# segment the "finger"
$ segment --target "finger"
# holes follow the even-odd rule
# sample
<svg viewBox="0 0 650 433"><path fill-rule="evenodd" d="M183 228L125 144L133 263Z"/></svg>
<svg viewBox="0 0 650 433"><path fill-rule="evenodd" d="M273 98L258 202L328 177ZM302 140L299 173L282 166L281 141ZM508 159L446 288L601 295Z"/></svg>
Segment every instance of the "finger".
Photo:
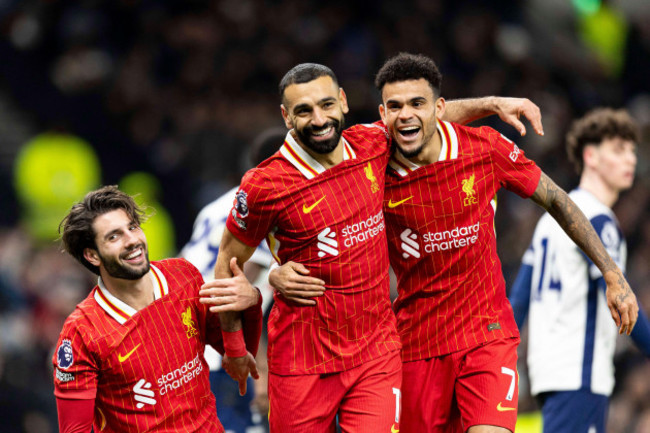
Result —
<svg viewBox="0 0 650 433"><path fill-rule="evenodd" d="M241 311L245 309L246 308L242 307L239 303L234 302L229 304L214 306L210 307L210 312L214 313L235 312Z"/></svg>
<svg viewBox="0 0 650 433"><path fill-rule="evenodd" d="M230 261L230 268L233 274L233 276L238 276L243 274L243 272L240 268L237 263L237 259L236 257L232 257Z"/></svg>
<svg viewBox="0 0 650 433"><path fill-rule="evenodd" d="M533 129L538 135L542 136L544 135L543 126L541 118L541 113L540 108L533 104L533 108L524 111L524 115L532 125Z"/></svg>
<svg viewBox="0 0 650 433"><path fill-rule="evenodd" d="M625 332L628 336L630 334L626 331L629 329L630 323L630 318L627 309L626 309L622 311L621 316L621 326L619 332L619 334L624 334Z"/></svg>
<svg viewBox="0 0 650 433"><path fill-rule="evenodd" d="M325 282L322 280L317 278L311 277L301 276L297 276L293 279L295 283L307 284L308 285L318 286L322 288L322 290L325 290L325 286L324 288Z"/></svg>
<svg viewBox="0 0 650 433"><path fill-rule="evenodd" d="M239 392L240 396L244 396L246 394L247 386L247 377L243 377L245 378L241 378L238 380L239 384Z"/></svg>
<svg viewBox="0 0 650 433"><path fill-rule="evenodd" d="M508 116L506 121L511 125L519 132L521 136L525 136L526 134L526 129L523 123L515 116Z"/></svg>
<svg viewBox="0 0 650 433"><path fill-rule="evenodd" d="M303 264L299 263L292 263L292 269L296 272L303 275L307 275L310 273L309 269L304 266Z"/></svg>
<svg viewBox="0 0 650 433"><path fill-rule="evenodd" d="M324 292L322 291L316 290L312 291L302 290L297 291L293 290L286 290L285 293L288 296L300 298L305 298L320 297L324 296Z"/></svg>
<svg viewBox="0 0 650 433"><path fill-rule="evenodd" d="M313 306L317 305L317 304L316 300L310 299L301 298L297 297L285 296L286 299L295 303L299 305L306 306Z"/></svg>
<svg viewBox="0 0 650 433"><path fill-rule="evenodd" d="M253 378L257 380L260 377L255 362L252 362L250 365L250 373Z"/></svg>
<svg viewBox="0 0 650 433"><path fill-rule="evenodd" d="M608 304L608 308L609 306L611 316L615 323L617 327L620 327L620 317L617 308L612 304Z"/></svg>

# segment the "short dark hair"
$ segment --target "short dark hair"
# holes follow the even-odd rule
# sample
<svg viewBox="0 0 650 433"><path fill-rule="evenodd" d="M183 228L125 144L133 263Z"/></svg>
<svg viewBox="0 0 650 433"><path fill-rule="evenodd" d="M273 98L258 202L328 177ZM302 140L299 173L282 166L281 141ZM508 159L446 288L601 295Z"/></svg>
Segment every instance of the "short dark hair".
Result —
<svg viewBox="0 0 650 433"><path fill-rule="evenodd" d="M589 112L581 118L574 121L571 126L566 136L566 149L568 158L574 165L578 174L581 174L584 167L583 153L585 146L590 145L598 146L605 139L618 137L625 140L629 140L636 143L639 139L639 128L637 124L626 110L601 107L593 110Z"/></svg>
<svg viewBox="0 0 650 433"><path fill-rule="evenodd" d="M249 149L249 158L251 166L254 167L273 155L280 147L282 145L287 134L287 129L281 125L277 127L272 127L260 133L253 141Z"/></svg>
<svg viewBox="0 0 650 433"><path fill-rule="evenodd" d="M284 104L284 93L287 87L293 84L300 84L309 82L324 76L329 76L338 87L338 79L332 70L326 66L315 63L302 63L297 65L287 72L282 79L279 85L279 93L282 101Z"/></svg>
<svg viewBox="0 0 650 433"><path fill-rule="evenodd" d="M85 259L84 252L85 248L98 249L95 240L96 234L93 228L93 223L98 216L122 208L130 218L139 226L145 218L145 210L137 205L133 197L119 190L116 185L110 185L88 193L81 202L74 204L69 212L59 225L59 232L64 250L92 272L99 275L99 268L93 265Z"/></svg>
<svg viewBox="0 0 650 433"><path fill-rule="evenodd" d="M402 52L386 61L377 73L375 80L375 85L381 93L385 84L409 80L425 79L430 85L433 90L435 96L439 96L441 91L442 79L442 75L434 61L430 58L420 54L414 54Z"/></svg>

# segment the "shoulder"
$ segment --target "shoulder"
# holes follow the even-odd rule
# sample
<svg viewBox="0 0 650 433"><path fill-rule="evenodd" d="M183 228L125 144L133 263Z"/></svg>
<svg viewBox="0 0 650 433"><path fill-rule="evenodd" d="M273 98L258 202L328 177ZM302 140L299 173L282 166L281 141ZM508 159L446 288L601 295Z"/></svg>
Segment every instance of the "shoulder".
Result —
<svg viewBox="0 0 650 433"><path fill-rule="evenodd" d="M343 136L357 152L386 153L388 149L390 136L383 122L378 121L370 124L361 124L355 125L343 131Z"/></svg>
<svg viewBox="0 0 650 433"><path fill-rule="evenodd" d="M455 134L455 137L447 138L452 140L456 139L458 142L459 154L469 154L481 152L491 152L495 147L495 143L502 142L514 145L513 142L492 128L486 126L478 127L472 127L450 122L441 122L441 128L444 133Z"/></svg>
<svg viewBox="0 0 650 433"><path fill-rule="evenodd" d="M155 267L165 273L170 273L170 274L183 272L182 273L196 274L200 275L200 273L194 265L184 258L171 258L163 260L150 262Z"/></svg>
<svg viewBox="0 0 650 433"><path fill-rule="evenodd" d="M66 319L63 325L61 335L72 335L78 333L87 334L92 333L93 325L97 325L103 312L103 311L97 302L94 298L94 294L97 289L96 286L85 299L77 305L71 314Z"/></svg>

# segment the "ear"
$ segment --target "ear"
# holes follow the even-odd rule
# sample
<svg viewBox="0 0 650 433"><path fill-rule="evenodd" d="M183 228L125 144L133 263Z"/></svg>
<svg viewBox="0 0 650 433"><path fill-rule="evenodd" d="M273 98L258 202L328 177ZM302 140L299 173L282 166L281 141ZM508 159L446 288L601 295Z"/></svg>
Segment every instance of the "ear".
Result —
<svg viewBox="0 0 650 433"><path fill-rule="evenodd" d="M586 145L583 149L582 153L583 163L583 167L588 167L592 166L597 162L598 154L598 147L591 145Z"/></svg>
<svg viewBox="0 0 650 433"><path fill-rule="evenodd" d="M84 258L90 263L95 266L99 267L101 261L98 254L97 250L90 248L85 248L83 254Z"/></svg>
<svg viewBox="0 0 650 433"><path fill-rule="evenodd" d="M281 108L281 112L285 125L288 129L292 129L294 128L293 123L286 108L282 103L280 107Z"/></svg>
<svg viewBox="0 0 650 433"><path fill-rule="evenodd" d="M382 104L381 103L378 107L379 112L380 116L381 119L385 126L386 124L387 126L386 117L386 110L384 105Z"/></svg>
<svg viewBox="0 0 650 433"><path fill-rule="evenodd" d="M339 88L339 95L342 111L346 115L349 111L348 103L347 101L347 97L343 88Z"/></svg>
<svg viewBox="0 0 650 433"><path fill-rule="evenodd" d="M435 101L436 113L437 120L438 119L442 119L443 116L446 108L446 103L444 98L440 97Z"/></svg>

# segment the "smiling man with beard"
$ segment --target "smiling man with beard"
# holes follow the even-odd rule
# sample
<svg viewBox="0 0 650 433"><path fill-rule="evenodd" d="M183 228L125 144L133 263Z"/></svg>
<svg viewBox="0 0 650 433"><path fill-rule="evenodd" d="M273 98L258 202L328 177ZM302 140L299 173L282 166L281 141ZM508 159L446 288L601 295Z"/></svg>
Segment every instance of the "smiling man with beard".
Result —
<svg viewBox="0 0 650 433"><path fill-rule="evenodd" d="M229 281L232 260L237 259L242 265L265 237L273 256L279 264L298 262L327 290L317 290L312 293L318 300L276 294L268 325L268 347L270 419L271 432L322 433L334 431L337 416L342 431L360 433L399 431L401 374L400 345L389 297L388 253L382 208L385 173L390 154L387 130L381 122L344 128L344 116L349 110L346 96L332 71L323 65L308 63L298 65L288 72L280 82L281 112L288 131L280 151L244 175L223 235L215 269L216 280L206 284L201 292L202 302L213 305L214 312L235 298L220 286ZM448 115L462 104L453 120L464 122L488 114L477 100L449 103ZM245 380L250 364L242 358L229 373L239 381ZM239 327L236 317L221 316L223 328L235 332ZM512 111L522 114L521 105L514 104Z"/></svg>
<svg viewBox="0 0 650 433"><path fill-rule="evenodd" d="M204 280L198 270L184 259L171 259L150 263L146 238L140 224L144 214L131 197L111 185L87 194L82 202L74 205L61 224L64 250L99 277L98 284L66 320L53 357L55 394L57 401L60 431L64 433L95 431L109 432L174 431L201 432L224 432L217 416L214 396L210 390L207 364L203 356L206 343L223 353L224 347L219 318L199 302L198 293ZM261 331L261 295L249 285L243 313L245 347L241 348L248 358L256 353Z"/></svg>

